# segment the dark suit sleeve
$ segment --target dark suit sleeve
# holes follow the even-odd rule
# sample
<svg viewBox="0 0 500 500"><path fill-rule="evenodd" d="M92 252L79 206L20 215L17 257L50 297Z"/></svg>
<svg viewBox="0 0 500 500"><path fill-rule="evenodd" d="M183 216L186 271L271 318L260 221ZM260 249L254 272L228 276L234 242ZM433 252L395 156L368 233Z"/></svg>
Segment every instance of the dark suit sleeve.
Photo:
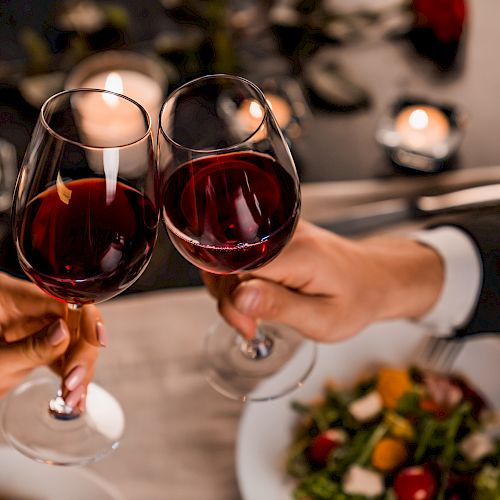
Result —
<svg viewBox="0 0 500 500"><path fill-rule="evenodd" d="M442 225L451 225L459 228L466 232L475 243L481 257L482 262L483 280L476 306L467 324L456 333L462 336L484 333L500 333L500 211L490 211L486 213L472 213L443 220L432 224L431 227L436 227Z"/></svg>

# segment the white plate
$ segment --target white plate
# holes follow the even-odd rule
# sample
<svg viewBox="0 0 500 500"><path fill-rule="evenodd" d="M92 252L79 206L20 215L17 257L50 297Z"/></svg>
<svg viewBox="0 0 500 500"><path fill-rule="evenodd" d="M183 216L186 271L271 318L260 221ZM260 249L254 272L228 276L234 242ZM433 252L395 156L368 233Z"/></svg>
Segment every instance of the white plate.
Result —
<svg viewBox="0 0 500 500"><path fill-rule="evenodd" d="M320 346L316 367L302 388L278 400L262 403L250 403L244 409L239 428L236 453L236 464L239 487L244 500L290 500L293 484L286 476L284 464L294 425L297 421L297 414L289 407L292 400L308 401L321 393L325 379L332 378L341 383L351 385L360 374L376 365L408 366L414 358L424 330L415 324L404 322L392 322L373 326L351 340L336 344ZM455 363L454 371L463 374L488 397L492 404L500 409L500 387L498 383L500 351L500 337L476 339L469 342L461 352Z"/></svg>
<svg viewBox="0 0 500 500"><path fill-rule="evenodd" d="M0 446L0 499L17 500L124 500L124 498L113 486L91 471L84 469L53 466L38 463L24 456L10 447Z"/></svg>

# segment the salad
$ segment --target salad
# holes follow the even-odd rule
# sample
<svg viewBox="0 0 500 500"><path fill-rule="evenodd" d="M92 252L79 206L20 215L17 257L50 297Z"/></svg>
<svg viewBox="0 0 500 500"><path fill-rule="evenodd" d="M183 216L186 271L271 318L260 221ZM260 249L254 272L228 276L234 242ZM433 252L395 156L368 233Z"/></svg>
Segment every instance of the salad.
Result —
<svg viewBox="0 0 500 500"><path fill-rule="evenodd" d="M414 368L406 369L383 367L372 377L362 380L351 390L340 389L327 382L320 398L308 404L293 402L293 408L302 416L288 452L287 473L297 479L294 495L295 500L360 500L368 498L382 500L500 500L500 429L498 413L488 408L484 398L461 377L438 374Z"/></svg>

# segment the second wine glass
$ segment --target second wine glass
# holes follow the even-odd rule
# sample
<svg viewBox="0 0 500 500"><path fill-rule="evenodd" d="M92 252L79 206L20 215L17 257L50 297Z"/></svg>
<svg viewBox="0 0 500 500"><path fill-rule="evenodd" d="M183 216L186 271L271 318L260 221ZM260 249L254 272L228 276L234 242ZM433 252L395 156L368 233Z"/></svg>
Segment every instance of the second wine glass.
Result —
<svg viewBox="0 0 500 500"><path fill-rule="evenodd" d="M228 75L210 75L189 82L170 95L161 111L157 153L161 179L164 223L174 245L185 258L204 271L225 275L246 273L267 263L281 251L293 234L300 210L300 184L291 154L263 93L251 82L240 77ZM283 325L260 322L253 340L247 342L223 321L213 327L206 341L207 380L218 391L231 398L243 400L268 400L285 394L300 385L312 369L317 349L313 342L303 340L297 332ZM272 376L274 384L260 384Z"/></svg>

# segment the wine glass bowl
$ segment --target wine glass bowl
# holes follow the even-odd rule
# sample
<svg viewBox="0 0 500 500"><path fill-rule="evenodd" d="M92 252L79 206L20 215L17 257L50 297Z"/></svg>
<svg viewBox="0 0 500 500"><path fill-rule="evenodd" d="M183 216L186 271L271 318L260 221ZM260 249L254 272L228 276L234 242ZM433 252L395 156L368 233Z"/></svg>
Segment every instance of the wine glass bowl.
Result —
<svg viewBox="0 0 500 500"><path fill-rule="evenodd" d="M209 75L189 82L172 93L165 103L160 114L157 154L161 186L163 221L173 244L186 259L196 266L211 273L226 275L252 272L275 258L292 237L300 212L300 184L291 154L264 95L256 85L241 77L226 75ZM272 399L272 395L256 395L255 387L263 378L277 373L303 346L308 345L304 364L298 363L300 373L291 374L289 380L284 382L287 392L301 384L314 362L315 346L280 333L278 327L261 323L254 338L247 342L238 337L234 331L222 323L211 331L206 343L207 379L219 392L236 399Z"/></svg>
<svg viewBox="0 0 500 500"><path fill-rule="evenodd" d="M119 293L126 288L138 277L150 258L156 238L158 220L154 187L154 170L149 122L134 102L110 93L82 90L66 92L53 97L42 108L39 123L33 134L33 139L20 175L14 198L14 231L16 248L22 268L39 286L51 295L66 302L81 304L101 302ZM99 98L104 102L106 97L119 99L120 114L109 117L88 111ZM117 121L124 115L129 117L134 126L124 127ZM137 135L135 142L128 144L134 137L134 131Z"/></svg>
<svg viewBox="0 0 500 500"><path fill-rule="evenodd" d="M116 93L94 89L73 89L54 95L43 104L20 170L14 196L12 219L14 239L20 265L31 280L47 293L69 305L67 320L71 338L69 350L76 344L79 334L79 322L83 305L99 303L121 293L138 278L149 262L157 236L159 218L158 179L155 163L150 119L146 111L135 101ZM2 418L3 429L8 441L25 454L41 462L69 465L89 463L103 457L117 446L123 430L123 414L116 400L108 393L94 384L89 385L85 413L66 405L62 388L54 395L54 380L25 382L7 398Z"/></svg>
<svg viewBox="0 0 500 500"><path fill-rule="evenodd" d="M235 77L214 77L200 79L174 93L167 101L161 113L161 130L158 147L163 181L163 214L167 229L174 245L186 259L201 268L214 273L229 274L257 268L274 258L287 242L293 233L300 209L300 190L293 160L267 104L260 91L251 83Z"/></svg>

